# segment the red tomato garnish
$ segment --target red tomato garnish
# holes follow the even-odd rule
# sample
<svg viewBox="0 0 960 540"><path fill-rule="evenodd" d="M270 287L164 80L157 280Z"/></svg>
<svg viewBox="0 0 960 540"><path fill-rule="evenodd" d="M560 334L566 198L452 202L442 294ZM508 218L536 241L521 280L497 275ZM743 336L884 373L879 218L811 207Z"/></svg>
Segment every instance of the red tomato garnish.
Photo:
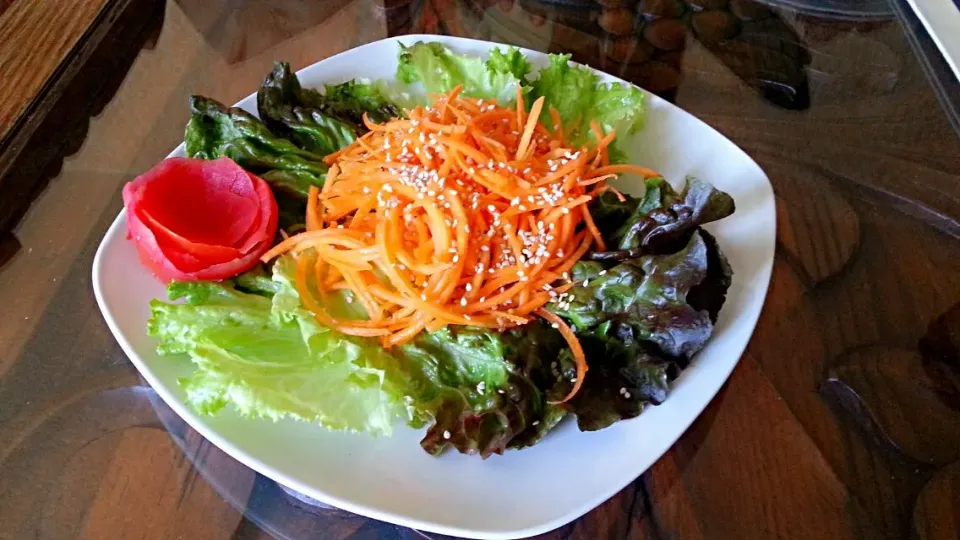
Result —
<svg viewBox="0 0 960 540"><path fill-rule="evenodd" d="M252 268L269 248L276 233L278 214L276 201L266 182L225 157L213 161L188 158L169 158L124 186L123 198L127 213L128 237L135 242L142 262L162 281L216 280L229 278Z"/></svg>

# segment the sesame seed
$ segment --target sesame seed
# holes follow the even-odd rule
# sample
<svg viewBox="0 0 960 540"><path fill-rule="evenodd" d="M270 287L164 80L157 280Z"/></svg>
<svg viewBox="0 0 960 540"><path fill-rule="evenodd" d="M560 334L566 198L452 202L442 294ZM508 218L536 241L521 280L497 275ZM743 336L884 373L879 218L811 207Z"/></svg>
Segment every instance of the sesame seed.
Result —
<svg viewBox="0 0 960 540"><path fill-rule="evenodd" d="M446 430L443 433L443 438L445 439L449 439L451 438L451 434L450 431Z"/></svg>

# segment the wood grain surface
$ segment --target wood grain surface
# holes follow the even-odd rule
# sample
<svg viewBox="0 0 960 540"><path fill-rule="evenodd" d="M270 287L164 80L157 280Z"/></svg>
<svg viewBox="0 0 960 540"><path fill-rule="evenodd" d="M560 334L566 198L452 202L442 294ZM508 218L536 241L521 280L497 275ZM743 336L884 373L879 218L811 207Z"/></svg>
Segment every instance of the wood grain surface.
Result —
<svg viewBox="0 0 960 540"><path fill-rule="evenodd" d="M91 25L109 0L16 0L0 11L0 72L3 76L0 80L0 93L5 97L0 102L0 142L4 139L16 122L32 103L41 90Z"/></svg>
<svg viewBox="0 0 960 540"><path fill-rule="evenodd" d="M676 444L639 479L584 517L539 538L547 540L885 539L956 540L960 535L960 139L898 20L859 23L815 19L733 0L705 8L742 17L772 21L742 38L707 44L690 28L679 55L648 52L641 22L663 17L668 3L625 0L555 4L507 0L357 1L310 6L291 0L270 3L178 0L164 4L151 49L127 41L137 59L111 74L119 81L48 189L39 195L15 232L20 246L0 269L0 538L420 539L445 537L398 527L306 502L234 461L189 428L139 379L99 316L91 293L90 267L97 244L120 208L119 186L166 155L181 140L188 95L201 92L231 103L254 89L276 58L299 68L356 45L400 32L445 32L557 51L569 50L613 73L648 77L651 58L678 71L664 94L723 133L755 158L774 183L778 213L777 255L767 301L747 351L722 390ZM761 81L793 76L799 64L810 98L804 107L765 91ZM737 63L760 54L742 43L800 60L784 73L766 75ZM636 28L608 32L611 9L636 13Z"/></svg>
<svg viewBox="0 0 960 540"><path fill-rule="evenodd" d="M74 2L63 0L14 1L0 16L0 87L5 98L0 106L0 244L0 264L7 259L12 247L20 245L9 232L49 180L59 173L63 157L76 151L84 140L89 118L98 114L120 84L140 48L149 43L162 24L162 0L85 0Z"/></svg>

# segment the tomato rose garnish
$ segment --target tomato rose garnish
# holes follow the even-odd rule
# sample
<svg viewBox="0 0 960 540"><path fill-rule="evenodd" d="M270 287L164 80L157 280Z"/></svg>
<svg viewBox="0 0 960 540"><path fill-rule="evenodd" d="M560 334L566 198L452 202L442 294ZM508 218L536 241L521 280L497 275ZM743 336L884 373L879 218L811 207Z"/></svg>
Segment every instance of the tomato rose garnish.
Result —
<svg viewBox="0 0 960 540"><path fill-rule="evenodd" d="M234 276L252 268L271 245L277 229L278 214L276 201L267 183L226 157L215 160L170 157L124 186L123 194L129 238L135 242L142 262L162 281L219 280Z"/></svg>

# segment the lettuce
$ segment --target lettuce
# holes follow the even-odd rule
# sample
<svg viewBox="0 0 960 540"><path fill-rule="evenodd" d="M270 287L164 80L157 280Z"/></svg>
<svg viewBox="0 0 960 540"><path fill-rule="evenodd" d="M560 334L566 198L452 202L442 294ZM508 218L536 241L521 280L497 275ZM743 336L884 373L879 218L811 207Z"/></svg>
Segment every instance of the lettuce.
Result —
<svg viewBox="0 0 960 540"><path fill-rule="evenodd" d="M619 420L637 416L648 403L661 404L666 397L670 382L704 346L713 332L714 308L718 309L730 284L730 270L711 237L703 230L692 232L685 246L677 252L630 259L607 269L597 262L578 262L573 271L574 279L583 281L568 292L569 296L564 303L550 305L550 309L575 325L580 340L591 366L580 392L567 404L582 431L602 429ZM561 354L559 370L574 373L573 362Z"/></svg>
<svg viewBox="0 0 960 540"><path fill-rule="evenodd" d="M167 287L170 300L184 299L179 305L152 300L148 334L159 339L158 352L163 355L187 354L197 368L193 374L180 380L188 404L203 414L215 414L230 403L243 416L274 419L289 418L316 423L332 429L389 435L397 418L414 423L418 417L399 387L387 384L385 371L377 360L384 355L378 346L351 340L318 325L312 315L301 307L298 295L290 279L292 261L282 258L275 266L273 277L278 291L271 297L241 292L230 282L174 282Z"/></svg>
<svg viewBox="0 0 960 540"><path fill-rule="evenodd" d="M634 133L642 126L644 115L644 93L633 85L609 84L600 84L600 77L588 67L576 65L570 62L570 55L550 54L550 65L540 71L538 77L531 84L531 101L543 96L545 100L541 121L550 126L549 111L551 107L557 110L563 122L568 139L575 145L582 145L592 140L590 122L595 120L605 133L615 129L619 140ZM623 162L626 158L618 147L614 146L610 153L612 161Z"/></svg>
<svg viewBox="0 0 960 540"><path fill-rule="evenodd" d="M535 443L562 415L554 411L544 419L546 395L539 388L549 384L537 379L541 353L554 354L564 342L557 332L539 337L526 331L503 334L476 328L453 327L422 333L411 343L386 352L376 340L347 337L320 325L304 307L293 283L294 263L286 256L275 264L270 279L260 269L225 282L173 282L168 287L168 297L183 303L152 301L147 333L159 339L158 352L163 356L187 355L196 367L194 373L179 380L188 404L202 414L216 414L229 405L244 416L277 420L287 418L315 423L330 429L389 435L398 421L417 427L430 425L421 446L435 454L448 447L485 456L502 452L512 443L519 446ZM363 317L357 302L330 296L326 307L337 318L347 319ZM550 344L552 352L540 345Z"/></svg>
<svg viewBox="0 0 960 540"><path fill-rule="evenodd" d="M584 145L594 140L589 124L595 120L604 132L615 130L621 138L631 135L642 126L644 115L644 93L633 85L602 84L599 76L591 68L570 63L570 55L550 54L550 64L538 72L536 80L528 82L526 76L532 72L532 65L517 48L492 49L489 60L454 53L440 43L432 42L418 42L410 47L400 46L397 76L400 81L407 83L421 82L427 92L442 93L461 85L465 95L497 100L502 106L515 102L517 83L529 95L528 106L537 98L544 97L545 101L541 119L547 126L552 125L549 108L554 107L561 117L568 140L575 145ZM611 161L625 162L625 156L618 146L611 147Z"/></svg>
<svg viewBox="0 0 960 540"><path fill-rule="evenodd" d="M701 225L722 219L734 213L736 204L731 196L708 183L693 177L688 178L683 190L678 193L661 176L645 179L645 196L641 199L630 198L621 203L609 195L599 197L591 203L590 209L606 242L614 251L593 253L589 256L595 260L610 262L632 258L651 253L668 253L682 248L696 229Z"/></svg>
<svg viewBox="0 0 960 540"><path fill-rule="evenodd" d="M538 321L521 328L499 333L481 329L459 328L421 335L412 345L404 347L403 355L421 356L425 365L435 363L440 367L437 388L443 390L436 402L434 421L420 445L428 452L436 455L449 446L463 453L478 453L485 458L492 454L501 454L508 448L520 448L533 445L558 423L567 411L548 404L548 399L557 400L565 394L554 390L558 379L551 374L546 362L556 357L565 343L559 332Z"/></svg>
<svg viewBox="0 0 960 540"><path fill-rule="evenodd" d="M428 93L441 93L448 92L459 85L463 85L462 94L487 99L495 99L500 105L515 102L517 84L525 85L525 77L533 68L517 48L509 48L505 51L496 49L491 52L490 59L485 61L478 57L456 54L438 42L418 42L410 47L400 45L397 76L400 81L410 84L420 82Z"/></svg>

